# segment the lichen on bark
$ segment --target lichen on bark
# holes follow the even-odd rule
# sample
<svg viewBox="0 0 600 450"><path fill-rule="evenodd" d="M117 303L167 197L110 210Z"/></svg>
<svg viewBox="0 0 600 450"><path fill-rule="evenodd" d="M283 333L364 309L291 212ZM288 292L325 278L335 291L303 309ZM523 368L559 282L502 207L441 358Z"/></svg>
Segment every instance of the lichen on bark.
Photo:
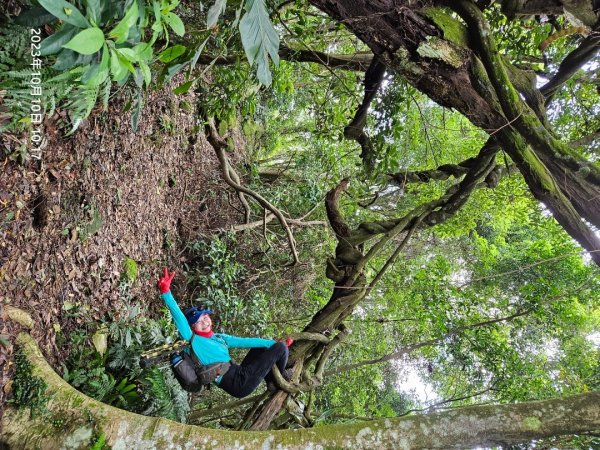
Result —
<svg viewBox="0 0 600 450"><path fill-rule="evenodd" d="M243 448L247 450L268 448L275 449L337 448L368 449L379 447L400 449L439 448L447 449L513 443L562 434L573 434L600 428L600 393L594 392L558 399L507 405L469 407L438 413L377 420L367 422L303 429L259 432L237 432L209 429L177 423L163 418L147 417L121 410L94 400L75 390L50 368L30 335L23 333L16 338L31 366L33 375L45 379L48 397L47 409L50 414L65 419L58 427L42 415L32 417L27 410L10 406L2 419L3 433L0 442L6 444L12 449L89 448L97 436L103 435L107 444L114 450L147 449L230 449Z"/></svg>

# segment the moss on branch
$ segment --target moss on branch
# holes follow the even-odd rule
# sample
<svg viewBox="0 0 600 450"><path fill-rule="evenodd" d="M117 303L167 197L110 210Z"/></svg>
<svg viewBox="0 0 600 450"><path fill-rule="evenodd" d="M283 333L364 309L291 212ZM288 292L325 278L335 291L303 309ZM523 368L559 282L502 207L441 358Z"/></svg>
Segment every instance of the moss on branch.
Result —
<svg viewBox="0 0 600 450"><path fill-rule="evenodd" d="M508 405L497 405L462 408L440 413L303 429L259 432L238 432L209 429L177 423L166 419L143 416L118 409L94 400L78 392L58 376L48 365L34 341L28 334L22 333L16 338L32 368L32 374L44 379L48 386L47 393L50 397L47 406L49 413L63 416L62 425L58 426L43 416L31 417L28 411L10 406L2 419L2 442L14 450L40 448L90 448L99 436L104 436L106 444L115 450L135 448L160 449L174 448L227 449L243 447L247 450L280 447L292 450L310 448L339 448L368 449L376 447L419 448L460 448L515 443L543 437L584 432L600 428L600 393L594 392L557 399Z"/></svg>

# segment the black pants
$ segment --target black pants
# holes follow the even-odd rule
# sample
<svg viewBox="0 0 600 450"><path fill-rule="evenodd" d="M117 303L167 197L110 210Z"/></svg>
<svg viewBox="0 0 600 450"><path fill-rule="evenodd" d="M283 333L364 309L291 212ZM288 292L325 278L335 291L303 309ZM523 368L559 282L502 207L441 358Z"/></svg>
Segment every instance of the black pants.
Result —
<svg viewBox="0 0 600 450"><path fill-rule="evenodd" d="M237 398L241 398L246 396L253 392L263 379L266 381L275 381L272 372L272 367L275 363L283 375L287 363L288 355L288 347L282 342L278 342L269 348L252 348L245 357L240 365L232 364L228 371L224 374L218 386L231 395Z"/></svg>

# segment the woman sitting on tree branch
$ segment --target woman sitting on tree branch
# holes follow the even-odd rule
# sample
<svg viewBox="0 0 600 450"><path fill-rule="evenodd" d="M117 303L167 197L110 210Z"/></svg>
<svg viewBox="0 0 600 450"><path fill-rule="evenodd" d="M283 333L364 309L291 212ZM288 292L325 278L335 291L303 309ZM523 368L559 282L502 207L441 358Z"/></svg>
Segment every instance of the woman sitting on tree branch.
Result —
<svg viewBox="0 0 600 450"><path fill-rule="evenodd" d="M192 308L183 313L177 304L170 291L170 284L176 272L170 273L165 267L163 277L158 280L157 284L162 297L172 316L176 326L182 338L191 342L188 352L192 352L202 365L221 363L223 371L216 376L213 382L219 387L234 397L241 398L250 395L264 378L271 393L278 389L271 369L275 363L283 376L289 382L289 374L285 369L288 357L288 348L294 341L289 337L282 342L269 339L236 337L222 333L214 333L212 329L211 310L196 308ZM240 365L234 363L229 354L229 348L251 348Z"/></svg>

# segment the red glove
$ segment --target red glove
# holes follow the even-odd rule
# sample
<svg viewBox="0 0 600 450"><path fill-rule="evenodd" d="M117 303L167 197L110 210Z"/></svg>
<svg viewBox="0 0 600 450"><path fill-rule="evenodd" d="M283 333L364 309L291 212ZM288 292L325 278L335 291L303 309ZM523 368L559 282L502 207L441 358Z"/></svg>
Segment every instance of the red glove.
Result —
<svg viewBox="0 0 600 450"><path fill-rule="evenodd" d="M294 340L291 338L289 337L285 339L281 338L277 339L277 342L283 342L285 343L287 347L289 347L293 344Z"/></svg>
<svg viewBox="0 0 600 450"><path fill-rule="evenodd" d="M158 280L157 285L161 293L166 293L170 291L170 284L175 275L175 272L169 275L168 269L165 266L164 270L164 274L163 277Z"/></svg>

